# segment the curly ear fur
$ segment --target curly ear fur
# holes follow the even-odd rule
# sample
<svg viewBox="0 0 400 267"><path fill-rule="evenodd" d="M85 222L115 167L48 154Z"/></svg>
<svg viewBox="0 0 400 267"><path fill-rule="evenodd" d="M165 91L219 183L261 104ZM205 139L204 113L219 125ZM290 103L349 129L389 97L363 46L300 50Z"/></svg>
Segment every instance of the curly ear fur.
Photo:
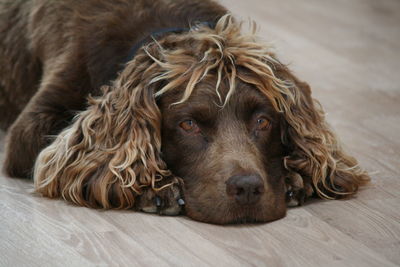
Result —
<svg viewBox="0 0 400 267"><path fill-rule="evenodd" d="M135 195L141 194L142 188L150 186L155 189L155 182L163 176L169 176L170 174L160 156L161 143L160 138L160 113L154 98L154 85L149 86L152 76L148 73L156 73L155 66L142 52L135 60L126 66L124 71L112 87L103 87L103 95L96 98L89 98L89 108L78 115L73 124L59 134L54 142L40 153L36 162L34 175L36 190L43 195L52 198L60 196L79 205L101 208L130 208L134 206Z"/></svg>
<svg viewBox="0 0 400 267"><path fill-rule="evenodd" d="M369 181L369 176L358 165L356 159L346 154L343 150L338 139L324 119L324 113L320 104L311 97L311 90L308 84L300 81L295 77L285 68L286 75L288 75L293 82L291 90L293 94L293 101L285 112L286 126L286 130L283 134L283 140L290 149L290 153L285 159L284 163L286 168L294 175L300 174L303 180L307 195L311 195L312 191L307 185L312 185L318 196L329 199L346 197L355 194L360 186Z"/></svg>

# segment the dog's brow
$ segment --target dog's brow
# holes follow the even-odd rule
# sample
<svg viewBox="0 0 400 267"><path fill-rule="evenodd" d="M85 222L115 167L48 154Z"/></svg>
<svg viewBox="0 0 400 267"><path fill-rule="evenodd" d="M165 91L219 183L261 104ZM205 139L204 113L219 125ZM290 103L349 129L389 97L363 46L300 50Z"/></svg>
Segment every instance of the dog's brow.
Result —
<svg viewBox="0 0 400 267"><path fill-rule="evenodd" d="M200 105L194 104L196 105L188 105L181 110L179 111L183 114L191 116L197 119L202 119L202 120L206 119L210 119L215 116L218 110L218 106L217 108L216 104L214 109L211 105L204 105L204 103Z"/></svg>
<svg viewBox="0 0 400 267"><path fill-rule="evenodd" d="M240 102L244 109L250 109L253 111L257 110L261 110L265 111L272 112L273 108L270 102L266 97L259 93L254 90L245 90L242 96L240 96Z"/></svg>

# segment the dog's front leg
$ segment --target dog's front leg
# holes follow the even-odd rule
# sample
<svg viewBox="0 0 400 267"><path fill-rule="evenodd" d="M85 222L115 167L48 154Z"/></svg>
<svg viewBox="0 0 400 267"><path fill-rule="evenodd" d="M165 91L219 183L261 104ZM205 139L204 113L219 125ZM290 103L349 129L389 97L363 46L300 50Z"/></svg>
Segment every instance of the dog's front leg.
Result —
<svg viewBox="0 0 400 267"><path fill-rule="evenodd" d="M31 100L8 131L8 135L6 147L6 156L4 164L4 170L9 176L16 177L31 177L35 160L39 152L50 143L52 135L56 135L61 130L67 126L74 115L74 112L84 107L85 100L87 93L85 90L85 82L81 79L79 83L75 82L79 79L75 73L78 71L78 67L70 68L65 64L60 67L55 65L50 72L44 73L41 85L38 91Z"/></svg>

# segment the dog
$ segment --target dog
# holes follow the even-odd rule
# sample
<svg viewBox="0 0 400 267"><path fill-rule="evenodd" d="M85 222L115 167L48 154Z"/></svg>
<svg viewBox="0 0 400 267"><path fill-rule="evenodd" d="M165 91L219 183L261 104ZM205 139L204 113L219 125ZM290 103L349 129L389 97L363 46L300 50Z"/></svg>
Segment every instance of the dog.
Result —
<svg viewBox="0 0 400 267"><path fill-rule="evenodd" d="M309 85L299 79L276 57L271 48L258 40L254 30L244 31L241 23L235 20L224 7L212 0L113 0L59 0L0 0L0 93L1 129L8 129L4 170L10 177L33 177L36 191L45 197L61 198L81 206L106 209L131 209L168 215L184 214L195 220L216 224L266 222L283 218L289 205L299 205L312 196L334 199L352 196L369 178L354 158L346 154L325 120L322 108L312 97Z"/></svg>

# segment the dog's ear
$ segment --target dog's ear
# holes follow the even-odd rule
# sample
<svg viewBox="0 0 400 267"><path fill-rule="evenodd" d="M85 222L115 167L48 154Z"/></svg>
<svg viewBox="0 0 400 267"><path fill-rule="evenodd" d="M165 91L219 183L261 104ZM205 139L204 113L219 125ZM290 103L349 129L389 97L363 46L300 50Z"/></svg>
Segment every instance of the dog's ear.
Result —
<svg viewBox="0 0 400 267"><path fill-rule="evenodd" d="M134 206L134 197L142 192L143 187L154 187L157 180L170 174L160 156L161 143L160 132L161 115L154 98L155 84L151 85L148 79L144 79L140 73L146 73L145 69L138 67L134 70L127 67L119 81L115 83L113 87L107 86L103 87L103 94L99 97L89 99L89 107L78 115L72 125L60 133L51 145L44 149L40 154L36 162L34 175L36 191L48 197L61 197L80 205L101 208L129 208ZM143 68L150 68L144 64Z"/></svg>
<svg viewBox="0 0 400 267"><path fill-rule="evenodd" d="M318 196L325 198L340 198L352 195L358 190L359 186L365 184L369 179L368 175L359 167L355 159L344 152L337 138L326 122L324 117L324 113L319 103L311 97L311 90L308 84L300 81L287 71L293 84L290 89L292 92L292 98L284 113L282 137L283 142L288 148L289 153L285 160L285 167L292 173L292 177L302 177L305 188L308 195L314 190ZM312 187L307 188L307 185Z"/></svg>

